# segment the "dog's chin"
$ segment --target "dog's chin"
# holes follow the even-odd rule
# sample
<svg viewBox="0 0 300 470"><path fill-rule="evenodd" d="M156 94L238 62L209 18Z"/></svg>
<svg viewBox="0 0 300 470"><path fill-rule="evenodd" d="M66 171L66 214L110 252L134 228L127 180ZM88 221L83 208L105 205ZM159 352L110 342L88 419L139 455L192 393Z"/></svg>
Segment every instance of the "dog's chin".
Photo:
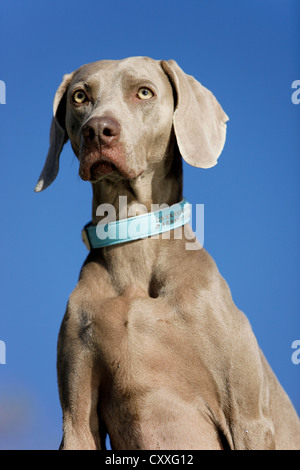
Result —
<svg viewBox="0 0 300 470"><path fill-rule="evenodd" d="M112 182L117 182L121 180L126 180L130 181L135 179L143 173L142 171L137 174L133 172L125 172L117 169L117 167L112 164L106 164L105 166L99 163L94 166L96 167L92 169L91 174L89 181L94 184L104 180L108 180Z"/></svg>
<svg viewBox="0 0 300 470"><path fill-rule="evenodd" d="M107 151L100 154L97 152L84 153L79 159L81 163L80 164L79 174L82 180L91 182L92 183L96 183L104 179L108 179L112 181L126 180L130 180L134 179L144 171L135 171L129 168L126 164L126 156L124 155L119 156L117 152L109 152Z"/></svg>
<svg viewBox="0 0 300 470"><path fill-rule="evenodd" d="M90 176L88 180L92 183L96 183L106 179L111 180L109 181L129 180L135 177L134 172L127 171L122 168L119 168L111 162L100 160L92 164L89 170Z"/></svg>
<svg viewBox="0 0 300 470"><path fill-rule="evenodd" d="M99 160L93 164L92 165L90 169L90 180L91 182L95 182L113 173L119 172L118 171L116 167L113 163Z"/></svg>
<svg viewBox="0 0 300 470"><path fill-rule="evenodd" d="M93 152L85 152L80 155L79 158L80 163L79 174L82 180L87 181L94 183L99 181L105 178L112 178L120 177L120 171L117 165L112 162L111 159L104 157L99 151Z"/></svg>

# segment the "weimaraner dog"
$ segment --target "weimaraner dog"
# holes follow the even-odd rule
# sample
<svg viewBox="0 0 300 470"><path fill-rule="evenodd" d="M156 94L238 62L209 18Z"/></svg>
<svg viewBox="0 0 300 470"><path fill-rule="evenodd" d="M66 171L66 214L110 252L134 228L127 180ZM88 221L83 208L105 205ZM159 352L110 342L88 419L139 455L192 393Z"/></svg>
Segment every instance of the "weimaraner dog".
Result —
<svg viewBox="0 0 300 470"><path fill-rule="evenodd" d="M105 449L105 437L109 433L112 449L250 449L300 449L299 419L287 395L279 383L262 353L246 317L234 304L230 291L211 257L199 243L194 250L187 249L187 242L194 235L188 223L181 237L175 236L175 230L150 236L91 249L82 268L78 284L70 296L58 339L58 380L63 417L62 449ZM61 151L68 138L79 161L79 175L83 180L91 182L93 190L92 227L99 225L106 215L96 210L104 203L113 205L120 220L120 196L127 196L127 210L138 203L151 212L152 204L173 206L183 200L181 155L192 167L209 168L216 164L225 142L227 116L212 93L191 76L185 74L175 61L163 61L142 57L133 57L122 60L100 61L85 65L65 76L55 95L48 156L36 188L37 192L45 189L57 176Z"/></svg>

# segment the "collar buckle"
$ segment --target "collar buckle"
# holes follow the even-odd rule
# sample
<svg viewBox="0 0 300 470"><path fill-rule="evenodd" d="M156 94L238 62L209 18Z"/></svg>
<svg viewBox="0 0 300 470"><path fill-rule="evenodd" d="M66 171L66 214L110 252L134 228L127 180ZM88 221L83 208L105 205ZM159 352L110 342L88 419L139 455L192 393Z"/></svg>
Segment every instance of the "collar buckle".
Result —
<svg viewBox="0 0 300 470"><path fill-rule="evenodd" d="M91 249L91 245L88 234L86 230L87 225L90 225L88 224L82 229L81 234L81 236L82 240L86 247L89 252Z"/></svg>

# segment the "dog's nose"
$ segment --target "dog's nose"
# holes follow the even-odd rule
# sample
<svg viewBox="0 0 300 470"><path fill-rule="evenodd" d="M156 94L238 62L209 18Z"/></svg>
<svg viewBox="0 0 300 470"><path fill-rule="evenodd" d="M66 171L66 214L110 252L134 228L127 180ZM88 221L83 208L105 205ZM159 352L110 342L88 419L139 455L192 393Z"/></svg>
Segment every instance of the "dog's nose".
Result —
<svg viewBox="0 0 300 470"><path fill-rule="evenodd" d="M121 127L118 121L110 117L104 117L94 117L88 120L85 124L82 129L82 134L84 138L86 144L98 144L99 142L104 145L112 144L117 141L120 135Z"/></svg>

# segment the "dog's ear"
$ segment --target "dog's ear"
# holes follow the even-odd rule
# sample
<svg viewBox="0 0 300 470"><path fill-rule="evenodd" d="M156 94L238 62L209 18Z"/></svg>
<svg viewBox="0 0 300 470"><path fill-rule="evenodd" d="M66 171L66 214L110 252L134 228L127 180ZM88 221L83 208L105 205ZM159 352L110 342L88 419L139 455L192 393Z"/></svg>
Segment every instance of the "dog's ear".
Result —
<svg viewBox="0 0 300 470"><path fill-rule="evenodd" d="M161 61L161 66L168 77L173 87L175 94L175 107L173 119L173 125L180 153L186 162L195 167L208 168L214 166L224 147L226 135L226 124L228 117L212 93L191 76L184 73L183 71L173 59L169 61Z"/></svg>
<svg viewBox="0 0 300 470"><path fill-rule="evenodd" d="M55 179L58 173L59 167L59 157L64 145L68 140L68 136L65 127L66 99L67 90L73 76L73 73L64 75L63 80L55 95L53 105L53 116L50 131L50 142L47 157L41 174L35 188L35 192L39 192L47 188Z"/></svg>

